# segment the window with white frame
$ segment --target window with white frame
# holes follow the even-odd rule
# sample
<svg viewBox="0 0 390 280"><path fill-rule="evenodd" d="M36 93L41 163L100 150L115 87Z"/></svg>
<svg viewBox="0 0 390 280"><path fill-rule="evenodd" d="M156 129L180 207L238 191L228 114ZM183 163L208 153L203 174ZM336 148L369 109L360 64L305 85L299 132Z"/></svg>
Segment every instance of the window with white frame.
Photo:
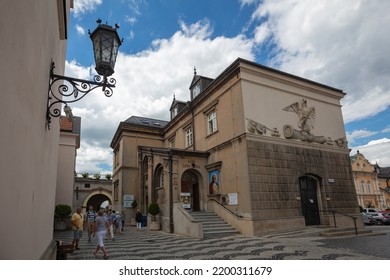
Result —
<svg viewBox="0 0 390 280"><path fill-rule="evenodd" d="M168 140L169 144L169 148L175 148L175 137L172 137L172 138Z"/></svg>
<svg viewBox="0 0 390 280"><path fill-rule="evenodd" d="M364 185L364 181L361 181L361 189L362 193L365 193Z"/></svg>
<svg viewBox="0 0 390 280"><path fill-rule="evenodd" d="M192 146L193 144L193 140L192 136L193 134L192 130L192 126L190 126L185 129L185 146L188 147Z"/></svg>
<svg viewBox="0 0 390 280"><path fill-rule="evenodd" d="M217 131L217 115L215 110L212 110L207 116L207 134L209 135Z"/></svg>
<svg viewBox="0 0 390 280"><path fill-rule="evenodd" d="M368 180L367 185L367 192L370 193L371 193L371 184Z"/></svg>

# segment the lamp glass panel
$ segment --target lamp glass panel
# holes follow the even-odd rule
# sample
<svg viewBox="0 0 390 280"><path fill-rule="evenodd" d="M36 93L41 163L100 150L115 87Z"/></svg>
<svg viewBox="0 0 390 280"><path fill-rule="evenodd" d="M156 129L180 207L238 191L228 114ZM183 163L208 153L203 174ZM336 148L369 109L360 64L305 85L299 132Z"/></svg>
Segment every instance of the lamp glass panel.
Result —
<svg viewBox="0 0 390 280"><path fill-rule="evenodd" d="M113 42L111 58L111 66L114 68L116 60L118 50L119 46L118 42L114 37Z"/></svg>
<svg viewBox="0 0 390 280"><path fill-rule="evenodd" d="M94 37L93 41L94 51L95 59L95 63L101 60L100 51L100 43L99 36L95 36L97 37Z"/></svg>
<svg viewBox="0 0 390 280"><path fill-rule="evenodd" d="M112 34L108 33L109 32L104 32L101 37L102 45L102 61L109 63L110 61L111 55L112 43L113 39Z"/></svg>

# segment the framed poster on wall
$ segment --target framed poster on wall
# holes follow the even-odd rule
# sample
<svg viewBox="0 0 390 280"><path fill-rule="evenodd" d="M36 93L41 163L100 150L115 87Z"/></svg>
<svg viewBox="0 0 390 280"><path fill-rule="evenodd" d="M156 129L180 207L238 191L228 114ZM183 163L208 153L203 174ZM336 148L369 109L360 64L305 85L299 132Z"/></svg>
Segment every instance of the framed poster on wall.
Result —
<svg viewBox="0 0 390 280"><path fill-rule="evenodd" d="M219 178L220 172L219 170L211 170L213 171L209 171L209 194L219 194L220 192L220 182Z"/></svg>
<svg viewBox="0 0 390 280"><path fill-rule="evenodd" d="M124 195L123 198L123 207L126 208L131 208L132 206L132 204L134 200L134 196L132 195Z"/></svg>
<svg viewBox="0 0 390 280"><path fill-rule="evenodd" d="M184 193L181 193L182 208L183 207L185 209L190 209L191 207L191 198L190 193L186 193L188 192Z"/></svg>

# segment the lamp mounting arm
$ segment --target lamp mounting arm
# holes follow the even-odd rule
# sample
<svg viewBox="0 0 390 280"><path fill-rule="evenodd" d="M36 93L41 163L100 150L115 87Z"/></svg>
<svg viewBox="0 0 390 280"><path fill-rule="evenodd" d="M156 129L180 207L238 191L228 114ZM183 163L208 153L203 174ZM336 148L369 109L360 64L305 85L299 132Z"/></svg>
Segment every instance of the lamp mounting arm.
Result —
<svg viewBox="0 0 390 280"><path fill-rule="evenodd" d="M55 63L52 60L50 68L50 76L48 92L47 109L46 120L48 129L50 130L51 117L60 117L62 104L66 106L70 103L78 102L90 92L98 88L102 88L102 90L107 97L111 97L113 93L113 88L115 87L116 81L114 78L110 78L106 76L95 75L92 82L91 81L54 74ZM57 105L61 103L61 107Z"/></svg>

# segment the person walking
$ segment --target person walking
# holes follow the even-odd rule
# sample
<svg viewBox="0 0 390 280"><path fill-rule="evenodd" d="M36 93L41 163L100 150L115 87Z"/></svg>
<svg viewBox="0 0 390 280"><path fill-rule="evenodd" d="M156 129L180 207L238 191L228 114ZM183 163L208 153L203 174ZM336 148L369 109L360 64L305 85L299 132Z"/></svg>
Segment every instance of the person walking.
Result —
<svg viewBox="0 0 390 280"><path fill-rule="evenodd" d="M72 214L71 221L73 233L73 239L72 244L74 245L74 249L76 250L80 250L79 245L79 241L82 236L83 230L84 219L81 213L82 209L79 207L73 215Z"/></svg>
<svg viewBox="0 0 390 280"><path fill-rule="evenodd" d="M112 241L114 241L114 236L113 219L113 214L111 209L110 209L106 212L105 216L107 221L107 235L109 232Z"/></svg>
<svg viewBox="0 0 390 280"><path fill-rule="evenodd" d="M142 228L142 213L141 213L139 208L137 208L136 216L135 220L136 219L137 226L137 230L141 228Z"/></svg>
<svg viewBox="0 0 390 280"><path fill-rule="evenodd" d="M122 234L122 225L121 216L118 210L115 214L116 214L115 221L115 234L117 234L117 230L119 234Z"/></svg>
<svg viewBox="0 0 390 280"><path fill-rule="evenodd" d="M88 242L91 242L91 237L94 230L94 226L96 217L97 215L95 211L94 212L93 207L94 206L90 205L88 210L85 215L85 220L88 233Z"/></svg>
<svg viewBox="0 0 390 280"><path fill-rule="evenodd" d="M121 229L122 233L124 231L125 221L125 214L123 209L121 212L121 221L122 225Z"/></svg>
<svg viewBox="0 0 390 280"><path fill-rule="evenodd" d="M98 243L95 252L93 253L96 258L100 249L101 250L102 250L104 259L108 259L108 253L104 245L104 240L106 233L106 228L109 226L108 221L104 215L104 209L100 209L97 216L95 220L93 236L94 237L96 233L97 243Z"/></svg>

